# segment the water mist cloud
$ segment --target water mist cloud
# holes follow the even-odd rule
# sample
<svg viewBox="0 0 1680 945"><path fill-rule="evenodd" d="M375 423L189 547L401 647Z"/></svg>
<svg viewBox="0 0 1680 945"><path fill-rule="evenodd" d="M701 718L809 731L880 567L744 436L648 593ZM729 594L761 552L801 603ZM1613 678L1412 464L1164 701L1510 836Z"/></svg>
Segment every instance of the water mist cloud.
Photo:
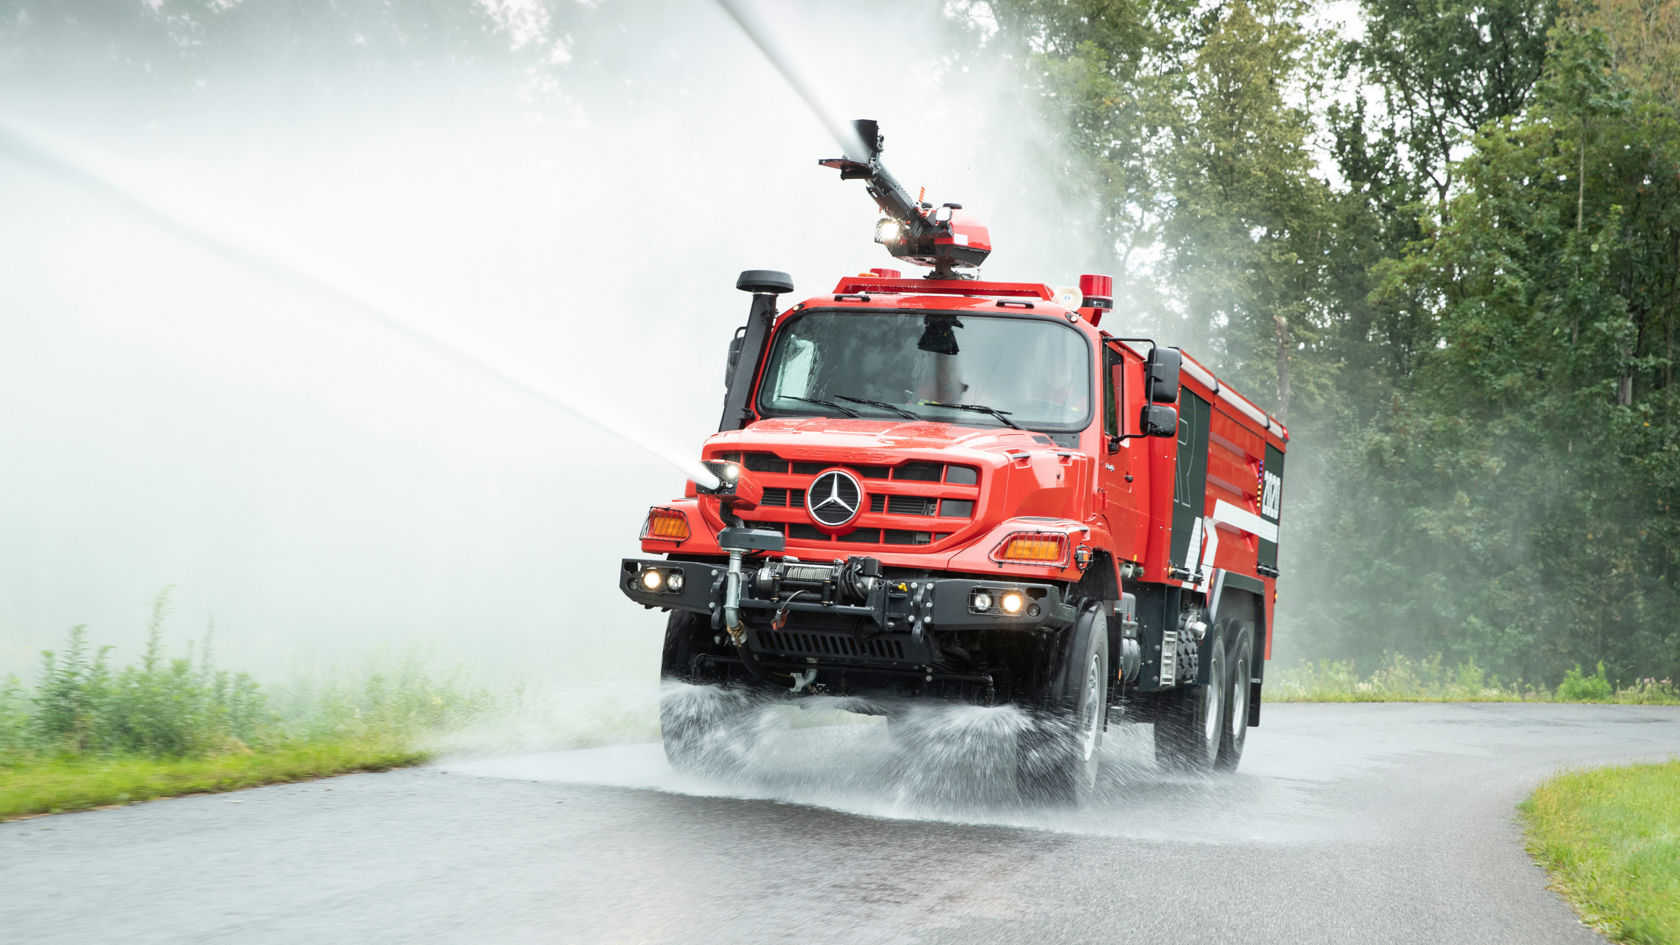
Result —
<svg viewBox="0 0 1680 945"><path fill-rule="evenodd" d="M129 66L88 52L105 39L58 31L55 51L1 84L0 110L13 124L73 143L80 163L178 221L284 263L281 285L36 167L0 160L0 250L11 262L0 296L0 594L0 670L24 670L73 623L125 648L138 641L149 596L177 584L175 633L196 636L213 616L224 660L282 673L293 664L419 644L486 668L559 679L648 678L655 672L661 622L620 599L612 577L648 505L679 493L682 474L624 444L620 434L664 444L684 462L717 423L724 347L748 307L733 278L741 268L785 268L803 296L886 259L869 240L877 211L859 187L815 166L835 148L828 130L719 8L626 3L560 10L538 47L566 51L537 69L528 57L460 59L415 51L424 69L319 36L315 63L244 36L182 68L183 81L137 80ZM767 12L776 36L812 37L799 64L841 116L879 118L900 180L981 212L998 240L989 276L1065 282L1100 264L1033 163L1048 139L1019 96L1013 64L957 57L942 14L881 3ZM367 311L396 312L415 335L461 347L541 396L582 405L601 423L579 422L366 320Z"/></svg>

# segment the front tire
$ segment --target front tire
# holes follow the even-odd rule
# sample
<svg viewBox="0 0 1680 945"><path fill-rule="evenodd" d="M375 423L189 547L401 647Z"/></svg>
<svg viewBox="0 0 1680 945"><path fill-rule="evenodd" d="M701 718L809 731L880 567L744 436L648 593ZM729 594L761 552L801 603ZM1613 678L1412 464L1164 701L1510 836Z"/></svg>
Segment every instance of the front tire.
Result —
<svg viewBox="0 0 1680 945"><path fill-rule="evenodd" d="M1101 745L1106 719L1110 669L1106 618L1096 604L1085 607L1057 655L1039 699L1040 708L1018 739L1017 784L1024 799L1082 806L1094 792L1101 759Z"/></svg>
<svg viewBox="0 0 1680 945"><path fill-rule="evenodd" d="M697 657L715 649L709 620L700 614L674 610L668 620L661 665L660 712L662 745L669 763L677 772L728 776L740 770L758 741L758 703L748 689L714 686L697 670Z"/></svg>

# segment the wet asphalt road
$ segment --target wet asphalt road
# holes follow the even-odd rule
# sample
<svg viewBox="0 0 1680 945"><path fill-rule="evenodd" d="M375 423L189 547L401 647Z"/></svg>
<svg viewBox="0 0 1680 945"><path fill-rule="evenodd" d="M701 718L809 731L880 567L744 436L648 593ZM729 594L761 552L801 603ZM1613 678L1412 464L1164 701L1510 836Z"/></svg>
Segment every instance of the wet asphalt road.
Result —
<svg viewBox="0 0 1680 945"><path fill-rule="evenodd" d="M564 942L875 943L1250 942L1585 943L1603 940L1579 922L1523 852L1513 807L1535 783L1561 767L1680 755L1680 708L1529 705L1269 705L1237 775L1204 780L1160 773L1149 759L1145 726L1111 729L1102 797L1082 814L1023 806L987 766L988 717L930 731L917 766L879 724L775 730L744 779L727 783L678 779L651 745L446 763L424 768L0 824L0 942L16 943L211 942Z"/></svg>

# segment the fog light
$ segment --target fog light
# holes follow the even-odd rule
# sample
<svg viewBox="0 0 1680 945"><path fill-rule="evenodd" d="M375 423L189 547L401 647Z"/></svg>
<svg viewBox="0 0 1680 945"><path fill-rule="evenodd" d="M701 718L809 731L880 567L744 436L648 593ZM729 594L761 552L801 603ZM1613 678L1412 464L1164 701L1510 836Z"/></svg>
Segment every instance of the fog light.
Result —
<svg viewBox="0 0 1680 945"><path fill-rule="evenodd" d="M974 593L971 599L971 606L977 612L985 612L991 609L993 601L991 595L987 592L982 590Z"/></svg>
<svg viewBox="0 0 1680 945"><path fill-rule="evenodd" d="M652 569L647 569L642 572L641 577L641 583L646 590L652 591L656 591L662 586L663 578L659 571Z"/></svg>
<svg viewBox="0 0 1680 945"><path fill-rule="evenodd" d="M682 590L684 583L684 577L681 572L673 571L666 579L666 585L669 591L674 593Z"/></svg>
<svg viewBox="0 0 1680 945"><path fill-rule="evenodd" d="M740 467L732 463L723 465L719 471L719 475L722 480L727 483L735 482L739 478L740 472Z"/></svg>
<svg viewBox="0 0 1680 945"><path fill-rule="evenodd" d="M1002 595L1000 602L1001 607L1004 612L1011 615L1020 613L1025 603L1025 596L1020 591L1008 591Z"/></svg>

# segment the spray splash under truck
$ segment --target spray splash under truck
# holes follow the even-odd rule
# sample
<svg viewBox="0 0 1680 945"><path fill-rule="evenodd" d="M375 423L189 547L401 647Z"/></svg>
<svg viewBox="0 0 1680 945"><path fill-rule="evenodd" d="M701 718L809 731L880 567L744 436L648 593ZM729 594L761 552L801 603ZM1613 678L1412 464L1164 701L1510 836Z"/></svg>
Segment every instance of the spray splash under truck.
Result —
<svg viewBox="0 0 1680 945"><path fill-rule="evenodd" d="M701 455L715 482L688 482L685 496L650 508L640 536L645 557L623 560L619 586L633 601L670 612L661 663L665 680L718 687L702 711L676 686L665 686L661 712L665 753L679 770L699 767L746 722L756 700L838 694L890 715L902 700L936 698L1019 705L1032 721L1019 735L1016 776L1024 795L1081 801L1093 788L1111 708L1154 726L1157 760L1190 769L1234 769L1242 755L1247 727L1259 724L1264 658L1269 657L1287 430L1180 350L1104 330L1112 294L1108 277L1082 275L1077 292L972 278L991 248L987 229L955 203L935 208L910 195L882 166L876 123L859 121L859 152L820 163L864 184L884 214L875 237L894 257L932 270L918 279L885 268L842 279L832 291L777 310L792 281L777 271L744 271L736 286L752 294L751 313L730 344L723 418Z"/></svg>

